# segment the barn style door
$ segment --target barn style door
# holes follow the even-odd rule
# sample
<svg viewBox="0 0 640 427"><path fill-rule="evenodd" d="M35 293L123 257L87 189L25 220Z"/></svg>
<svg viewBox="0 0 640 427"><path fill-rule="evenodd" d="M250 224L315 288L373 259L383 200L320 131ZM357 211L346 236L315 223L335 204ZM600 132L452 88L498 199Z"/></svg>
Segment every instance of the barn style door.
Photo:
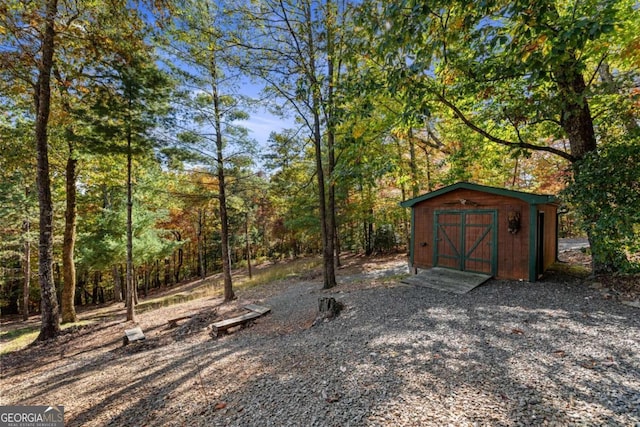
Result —
<svg viewBox="0 0 640 427"><path fill-rule="evenodd" d="M434 266L453 268L459 270L483 273L495 275L497 268L496 223L496 211L488 210L467 210L463 211L436 211L435 216L434 231L435 241Z"/></svg>

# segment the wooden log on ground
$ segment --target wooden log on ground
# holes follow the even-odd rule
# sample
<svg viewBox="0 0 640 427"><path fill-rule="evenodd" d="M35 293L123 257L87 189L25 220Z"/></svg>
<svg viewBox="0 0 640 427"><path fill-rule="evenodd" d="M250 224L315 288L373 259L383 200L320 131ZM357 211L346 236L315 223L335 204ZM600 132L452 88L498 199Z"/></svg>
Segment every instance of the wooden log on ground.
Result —
<svg viewBox="0 0 640 427"><path fill-rule="evenodd" d="M169 328L173 328L177 326L177 323L182 320L190 319L193 316L191 315L187 315L177 318L168 320L168 326Z"/></svg>

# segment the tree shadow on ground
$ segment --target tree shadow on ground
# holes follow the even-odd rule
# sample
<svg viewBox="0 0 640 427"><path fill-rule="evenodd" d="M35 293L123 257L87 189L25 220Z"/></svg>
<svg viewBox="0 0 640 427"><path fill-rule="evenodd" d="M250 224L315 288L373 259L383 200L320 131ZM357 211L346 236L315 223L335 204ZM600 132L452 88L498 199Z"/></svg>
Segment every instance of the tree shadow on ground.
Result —
<svg viewBox="0 0 640 427"><path fill-rule="evenodd" d="M572 280L551 282L527 283L493 281L461 297L402 285L344 291L337 287L334 294L348 306L338 319L306 330L293 324L316 310L317 293L310 291L308 283L300 283L292 302L277 294L264 303L275 306L273 319L265 318L263 322L286 320L283 307L287 304L303 305L301 315L291 317L290 334L260 333L260 327L215 340L199 338L197 333L178 336L162 322L144 331L153 337L138 346L119 347L115 339L92 351L69 354L68 365L32 379L27 385L33 404L64 393L67 397L67 425L321 425L436 425L449 424L534 425L554 421L561 424L633 425L640 417L638 406L629 406L640 397L640 365L637 358L640 339L640 321L634 309L598 299L598 294ZM11 378L34 363L41 364L59 358L60 354L35 354L35 359L11 367L2 380ZM75 408L73 398L84 397L90 404ZM101 326L120 330L123 324Z"/></svg>
<svg viewBox="0 0 640 427"><path fill-rule="evenodd" d="M265 422L274 422L287 414L297 417L284 424L323 425L402 424L407 422L425 425L459 424L536 425L552 422L563 424L632 425L640 419L640 363L637 358L640 335L640 320L634 310L612 302L598 300L596 294L577 282L553 283L525 283L493 281L469 294L453 297L434 291L403 288L361 290L371 294L360 302L356 292L345 296L347 307L346 318L287 336L269 338L277 342L257 341L253 350L257 362L269 368L223 396L226 408L217 411L206 407L190 414L194 424L250 425L256 422L256 413L263 415ZM360 317L353 328L348 327L350 316ZM347 327L337 326L341 320Z"/></svg>

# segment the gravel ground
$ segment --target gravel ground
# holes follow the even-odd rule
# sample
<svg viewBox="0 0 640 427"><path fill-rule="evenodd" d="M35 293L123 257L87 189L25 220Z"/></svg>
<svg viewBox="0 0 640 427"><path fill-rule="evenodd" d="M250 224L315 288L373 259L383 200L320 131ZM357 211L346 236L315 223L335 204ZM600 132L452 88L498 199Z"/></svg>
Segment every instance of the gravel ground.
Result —
<svg viewBox="0 0 640 427"><path fill-rule="evenodd" d="M214 340L203 329L187 334L147 327L147 343L122 347L113 343L37 369L27 381L9 372L3 372L3 403L65 404L67 426L444 426L489 425L493 426L568 425L591 426L640 426L640 310L612 301L578 280L554 275L537 284L493 280L463 296L400 284L397 274L405 270L403 261L387 264L384 274L372 267L357 275L343 276L336 290L322 291L318 280L285 282L255 291L237 305L250 301L270 306L273 313L258 320L254 326ZM311 326L321 296L332 296L345 304L345 309L337 319Z"/></svg>

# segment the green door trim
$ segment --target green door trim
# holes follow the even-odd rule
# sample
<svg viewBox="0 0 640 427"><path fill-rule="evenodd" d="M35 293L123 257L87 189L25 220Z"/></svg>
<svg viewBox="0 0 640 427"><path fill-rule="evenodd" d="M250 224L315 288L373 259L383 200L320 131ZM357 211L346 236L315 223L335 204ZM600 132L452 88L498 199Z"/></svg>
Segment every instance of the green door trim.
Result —
<svg viewBox="0 0 640 427"><path fill-rule="evenodd" d="M493 209L481 209L477 210L434 210L434 234L433 232L434 244L433 265L438 267L438 260L440 257L447 258L460 258L459 271L474 271L472 270L465 270L466 261L486 262L486 260L469 257L485 238L491 232L491 248L489 264L490 264L491 275L497 275L497 210ZM440 214L459 214L461 221L459 225L461 226L460 234L459 251L443 229L444 236L460 257L454 257L447 255L440 255L438 249L439 225L457 225L459 224L447 223L439 224L438 219ZM466 249L465 235L467 226L482 226L486 227L480 238L476 240L470 250ZM466 216L474 214L491 214L491 224L466 224Z"/></svg>

